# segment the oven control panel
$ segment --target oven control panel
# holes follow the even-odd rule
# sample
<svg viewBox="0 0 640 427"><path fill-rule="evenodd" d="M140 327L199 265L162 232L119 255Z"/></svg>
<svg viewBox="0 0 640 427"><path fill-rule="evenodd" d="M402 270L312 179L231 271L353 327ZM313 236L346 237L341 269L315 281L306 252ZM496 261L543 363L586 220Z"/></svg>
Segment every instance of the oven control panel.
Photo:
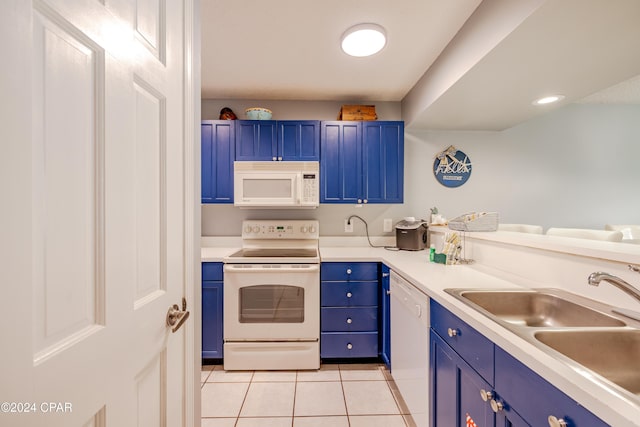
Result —
<svg viewBox="0 0 640 427"><path fill-rule="evenodd" d="M319 222L314 220L245 220L242 226L242 239L319 239Z"/></svg>

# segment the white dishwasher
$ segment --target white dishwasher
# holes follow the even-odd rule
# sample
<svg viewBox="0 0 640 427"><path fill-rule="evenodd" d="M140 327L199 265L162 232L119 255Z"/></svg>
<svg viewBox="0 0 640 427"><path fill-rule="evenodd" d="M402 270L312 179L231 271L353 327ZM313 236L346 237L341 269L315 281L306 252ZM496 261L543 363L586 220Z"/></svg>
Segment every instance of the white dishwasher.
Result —
<svg viewBox="0 0 640 427"><path fill-rule="evenodd" d="M429 298L415 287L392 270L390 274L390 281L391 303L390 307L391 327L391 374L409 411L418 427L429 427L429 380L428 376L429 368Z"/></svg>

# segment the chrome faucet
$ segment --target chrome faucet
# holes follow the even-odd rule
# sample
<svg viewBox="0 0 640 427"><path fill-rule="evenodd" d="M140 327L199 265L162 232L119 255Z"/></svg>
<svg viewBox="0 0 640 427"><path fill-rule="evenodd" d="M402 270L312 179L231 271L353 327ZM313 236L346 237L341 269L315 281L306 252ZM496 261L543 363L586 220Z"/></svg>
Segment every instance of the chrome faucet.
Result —
<svg viewBox="0 0 640 427"><path fill-rule="evenodd" d="M598 286L602 280L604 280L612 284L637 300L640 301L640 290L636 288L624 280L614 275L604 272L594 272L589 275L588 280L588 284L594 286ZM636 266L628 265L629 269L636 272L640 273L640 269Z"/></svg>

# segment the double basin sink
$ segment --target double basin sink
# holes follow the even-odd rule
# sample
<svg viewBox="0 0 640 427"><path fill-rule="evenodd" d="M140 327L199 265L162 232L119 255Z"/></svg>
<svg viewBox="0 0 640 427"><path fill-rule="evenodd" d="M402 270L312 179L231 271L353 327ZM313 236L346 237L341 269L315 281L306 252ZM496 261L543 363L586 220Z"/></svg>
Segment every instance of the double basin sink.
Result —
<svg viewBox="0 0 640 427"><path fill-rule="evenodd" d="M555 289L447 289L446 292L550 354L563 360L578 370L588 369L611 383L615 384L640 399L640 320L631 318L617 312L616 308L566 291Z"/></svg>

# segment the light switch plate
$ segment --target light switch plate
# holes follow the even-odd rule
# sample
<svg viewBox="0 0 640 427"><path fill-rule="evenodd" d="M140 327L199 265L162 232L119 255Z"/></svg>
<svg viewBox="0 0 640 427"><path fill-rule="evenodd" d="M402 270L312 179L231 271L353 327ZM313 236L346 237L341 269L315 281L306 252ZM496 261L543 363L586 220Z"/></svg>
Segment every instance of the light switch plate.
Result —
<svg viewBox="0 0 640 427"><path fill-rule="evenodd" d="M383 232L391 232L392 230L392 219L390 218L385 218L383 222Z"/></svg>

